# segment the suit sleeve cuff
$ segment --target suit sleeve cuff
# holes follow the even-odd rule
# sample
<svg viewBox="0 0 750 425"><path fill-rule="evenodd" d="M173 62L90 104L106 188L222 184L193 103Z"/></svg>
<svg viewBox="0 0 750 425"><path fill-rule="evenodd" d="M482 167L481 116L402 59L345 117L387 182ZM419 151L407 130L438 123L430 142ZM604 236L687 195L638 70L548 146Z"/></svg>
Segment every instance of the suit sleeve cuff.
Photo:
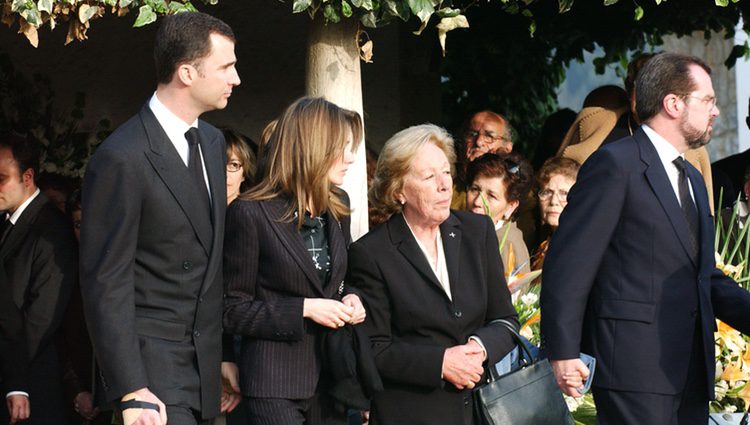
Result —
<svg viewBox="0 0 750 425"><path fill-rule="evenodd" d="M29 398L29 394L23 391L11 391L6 394L6 399L12 396L20 395L25 397L28 398Z"/></svg>

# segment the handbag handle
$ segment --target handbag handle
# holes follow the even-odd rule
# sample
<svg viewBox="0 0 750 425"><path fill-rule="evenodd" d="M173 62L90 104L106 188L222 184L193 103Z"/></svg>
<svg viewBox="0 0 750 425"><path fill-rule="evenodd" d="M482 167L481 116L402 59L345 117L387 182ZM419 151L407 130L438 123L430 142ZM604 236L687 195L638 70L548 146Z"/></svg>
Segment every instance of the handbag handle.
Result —
<svg viewBox="0 0 750 425"><path fill-rule="evenodd" d="M531 352L524 342L522 337L517 329L515 324L506 319L495 319L487 323L487 326L500 325L508 330L515 341L516 347L519 347L520 355L519 361L522 368L534 363L533 356ZM501 378L493 364L492 368L489 366L491 381L494 381Z"/></svg>

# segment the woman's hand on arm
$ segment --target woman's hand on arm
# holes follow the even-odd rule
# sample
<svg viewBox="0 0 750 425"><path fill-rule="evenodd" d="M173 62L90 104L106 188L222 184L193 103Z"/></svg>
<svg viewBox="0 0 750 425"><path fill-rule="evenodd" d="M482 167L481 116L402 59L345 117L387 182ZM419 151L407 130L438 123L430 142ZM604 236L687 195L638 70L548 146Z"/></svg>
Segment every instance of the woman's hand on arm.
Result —
<svg viewBox="0 0 750 425"><path fill-rule="evenodd" d="M343 297L342 302L349 307L353 308L352 319L347 323L354 325L364 322L366 316L366 312L362 302L359 296L355 294L349 294Z"/></svg>
<svg viewBox="0 0 750 425"><path fill-rule="evenodd" d="M343 326L347 323L351 323L354 312L354 308L336 300L321 298L305 298L303 306L303 317L311 320L323 326L336 329Z"/></svg>

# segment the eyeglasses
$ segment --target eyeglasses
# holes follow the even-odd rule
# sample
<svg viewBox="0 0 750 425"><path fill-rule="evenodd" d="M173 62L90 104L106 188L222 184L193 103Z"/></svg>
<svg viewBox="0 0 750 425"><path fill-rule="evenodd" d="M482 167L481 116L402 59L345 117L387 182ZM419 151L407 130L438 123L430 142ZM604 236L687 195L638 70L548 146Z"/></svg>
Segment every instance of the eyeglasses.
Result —
<svg viewBox="0 0 750 425"><path fill-rule="evenodd" d="M709 109L713 109L717 102L717 98L715 96L701 97L696 96L687 94L683 94L682 97L687 98L693 98L705 103L709 106Z"/></svg>
<svg viewBox="0 0 750 425"><path fill-rule="evenodd" d="M235 172L240 171L243 167L241 163L237 161L231 161L226 164L226 171L229 172Z"/></svg>
<svg viewBox="0 0 750 425"><path fill-rule="evenodd" d="M494 133L490 132L480 132L473 130L467 130L464 134L465 140L474 140L480 137L484 137L488 139L493 143L498 143L500 142L504 144L512 144L512 140L504 136L499 136Z"/></svg>
<svg viewBox="0 0 750 425"><path fill-rule="evenodd" d="M555 191L548 189L544 189L538 192L538 198L543 201L551 200L552 196L556 194L560 202L567 202L567 198L568 192L567 190L559 190Z"/></svg>

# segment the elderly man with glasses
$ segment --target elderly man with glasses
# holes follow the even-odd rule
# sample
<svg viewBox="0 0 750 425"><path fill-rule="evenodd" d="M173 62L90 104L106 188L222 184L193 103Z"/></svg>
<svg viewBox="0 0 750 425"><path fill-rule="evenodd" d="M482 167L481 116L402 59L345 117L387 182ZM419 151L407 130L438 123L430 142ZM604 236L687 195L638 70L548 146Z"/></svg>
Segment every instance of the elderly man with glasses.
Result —
<svg viewBox="0 0 750 425"><path fill-rule="evenodd" d="M485 110L476 113L465 123L457 140L463 141L457 144L457 154L458 154L454 192L451 207L455 209L464 209L466 196L466 170L469 163L488 153L507 154L513 150L513 142L512 137L513 129L508 119L497 113L489 110Z"/></svg>

